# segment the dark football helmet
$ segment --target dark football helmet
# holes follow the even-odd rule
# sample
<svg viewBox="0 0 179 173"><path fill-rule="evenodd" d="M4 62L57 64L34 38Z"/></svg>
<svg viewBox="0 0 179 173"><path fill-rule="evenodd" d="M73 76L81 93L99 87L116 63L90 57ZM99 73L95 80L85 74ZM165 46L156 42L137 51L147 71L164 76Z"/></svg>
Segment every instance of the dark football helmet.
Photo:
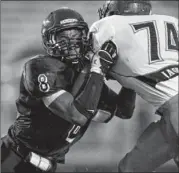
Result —
<svg viewBox="0 0 179 173"><path fill-rule="evenodd" d="M106 17L106 16L117 15L149 15L151 11L152 7L152 6L149 0L119 0L117 1L111 0L107 1L106 2L102 8L98 9L99 17L100 19Z"/></svg>
<svg viewBox="0 0 179 173"><path fill-rule="evenodd" d="M69 62L73 64L77 64L83 58L86 52L88 46L87 35L89 29L87 24L84 20L82 16L77 12L76 11L66 7L64 7L52 12L51 12L43 22L41 31L42 37L43 45L48 54L54 57L58 58L63 61Z"/></svg>

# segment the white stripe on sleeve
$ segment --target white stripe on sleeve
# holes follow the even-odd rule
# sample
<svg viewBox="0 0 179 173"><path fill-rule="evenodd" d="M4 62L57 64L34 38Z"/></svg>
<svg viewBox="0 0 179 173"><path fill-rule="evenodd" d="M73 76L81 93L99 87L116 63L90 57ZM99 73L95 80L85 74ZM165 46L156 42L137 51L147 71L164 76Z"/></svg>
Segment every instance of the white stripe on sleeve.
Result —
<svg viewBox="0 0 179 173"><path fill-rule="evenodd" d="M47 108L48 107L49 107L50 104L61 95L67 92L65 90L61 90L49 96L45 97L42 98L43 101Z"/></svg>

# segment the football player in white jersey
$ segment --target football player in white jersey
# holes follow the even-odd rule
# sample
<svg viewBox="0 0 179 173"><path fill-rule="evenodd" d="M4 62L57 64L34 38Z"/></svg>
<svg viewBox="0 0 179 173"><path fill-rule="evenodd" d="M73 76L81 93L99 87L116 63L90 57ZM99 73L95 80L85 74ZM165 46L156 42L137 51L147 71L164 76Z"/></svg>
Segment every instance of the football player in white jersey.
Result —
<svg viewBox="0 0 179 173"><path fill-rule="evenodd" d="M156 107L156 114L162 115L160 121L151 123L139 138L137 143L133 149L119 162L119 172L139 172L154 171L155 169L169 160L177 157L179 144L178 143L178 92L178 77L179 73L178 56L178 21L176 18L164 15L152 15L151 12L152 7L150 1L138 0L121 0L119 1L107 1L103 8L99 10L100 20L94 23L90 28L89 37L91 40L94 51L98 53L101 58L106 57L110 58L116 55L117 51L118 59L116 65L111 70L111 75L110 77L116 80L123 86L133 90L145 100Z"/></svg>

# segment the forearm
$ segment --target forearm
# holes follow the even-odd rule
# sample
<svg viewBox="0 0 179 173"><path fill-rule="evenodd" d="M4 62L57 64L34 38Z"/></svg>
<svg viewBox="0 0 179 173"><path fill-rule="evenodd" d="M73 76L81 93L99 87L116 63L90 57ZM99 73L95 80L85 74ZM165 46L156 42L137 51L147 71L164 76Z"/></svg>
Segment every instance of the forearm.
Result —
<svg viewBox="0 0 179 173"><path fill-rule="evenodd" d="M85 125L88 120L86 117L77 110L74 104L74 97L68 92L64 90L60 90L55 93L49 96L45 97L42 99L44 104L51 112L57 116L58 116L65 120L74 124L81 125L81 126Z"/></svg>
<svg viewBox="0 0 179 173"><path fill-rule="evenodd" d="M98 108L98 110L93 119L93 121L105 123L109 122L112 119L114 115L123 119L128 119L132 117L134 110L135 107L136 93L130 89L122 88L119 94L117 94L112 90L105 85L104 85L103 89L99 103Z"/></svg>
<svg viewBox="0 0 179 173"><path fill-rule="evenodd" d="M55 115L59 116L64 119L72 123L82 126L86 124L93 116L95 111L96 111L99 100L99 99L103 85L103 76L100 74L96 74L98 73L91 72L83 88L81 89L80 89L79 93L75 98L68 92L64 90L60 90L57 92L47 97L43 97L43 101L47 108L52 111Z"/></svg>
<svg viewBox="0 0 179 173"><path fill-rule="evenodd" d="M98 109L95 115L92 120L99 123L106 123L110 121L113 117L115 113L116 107L116 103L117 93L116 93L112 90L105 84L104 84L101 95L100 100L98 105Z"/></svg>
<svg viewBox="0 0 179 173"><path fill-rule="evenodd" d="M117 104L116 116L121 118L124 119L130 119L132 117L135 107L136 93L132 90L122 87L122 88L119 94L118 94L116 102Z"/></svg>
<svg viewBox="0 0 179 173"><path fill-rule="evenodd" d="M93 72L91 72L85 86L84 87L78 96L75 98L74 103L74 104L78 111L86 117L88 118L86 119L91 119L93 115L94 112L96 112L98 104L101 94L101 93L103 86L104 82L103 75Z"/></svg>

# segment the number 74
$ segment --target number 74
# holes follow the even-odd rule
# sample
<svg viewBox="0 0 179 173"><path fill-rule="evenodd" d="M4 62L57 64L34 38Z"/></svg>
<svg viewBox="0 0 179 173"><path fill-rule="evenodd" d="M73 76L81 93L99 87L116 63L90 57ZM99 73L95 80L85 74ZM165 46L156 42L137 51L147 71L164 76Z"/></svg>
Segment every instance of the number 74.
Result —
<svg viewBox="0 0 179 173"><path fill-rule="evenodd" d="M157 26L156 21L153 21L149 22L145 22L137 24L131 24L131 25L133 29L134 33L136 33L141 30L146 29L147 29L148 33L149 47L149 64L162 60L162 58L159 53L159 43L158 45L159 40L159 36L157 30ZM166 42L167 40L166 46L166 50L171 51L175 50L178 51L178 38L177 31L174 24L173 23L165 22L165 29L167 34L166 35Z"/></svg>

